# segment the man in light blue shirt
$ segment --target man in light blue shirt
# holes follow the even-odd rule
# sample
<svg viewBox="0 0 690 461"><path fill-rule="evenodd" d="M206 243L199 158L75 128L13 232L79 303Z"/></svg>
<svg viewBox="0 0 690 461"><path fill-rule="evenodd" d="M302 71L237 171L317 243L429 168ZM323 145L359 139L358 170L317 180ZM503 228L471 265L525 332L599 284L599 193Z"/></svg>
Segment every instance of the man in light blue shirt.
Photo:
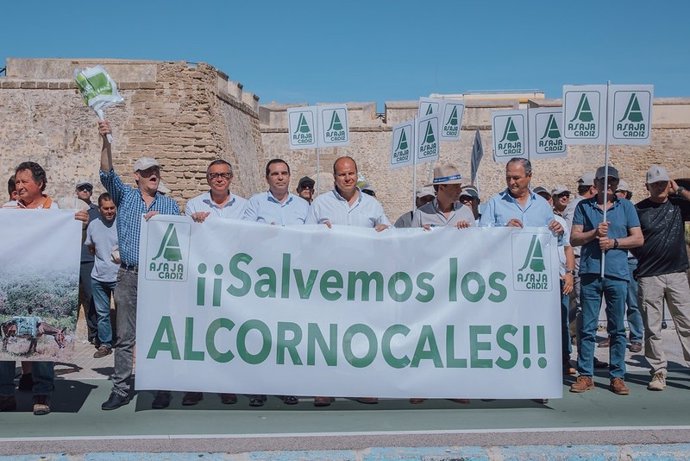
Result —
<svg viewBox="0 0 690 461"><path fill-rule="evenodd" d="M513 158L506 164L506 178L507 188L490 199L480 221L481 226L539 227L546 226L561 239L564 229L554 218L553 210L546 200L529 189L532 173L532 167L529 160L521 158Z"/></svg>
<svg viewBox="0 0 690 461"><path fill-rule="evenodd" d="M231 193L229 189L233 176L232 167L226 160L218 159L210 163L207 169L206 177L210 190L188 201L185 208L185 215L192 217L193 220L200 223L209 217L215 217L235 219L243 219L245 208L247 204L247 200Z"/></svg>
<svg viewBox="0 0 690 461"><path fill-rule="evenodd" d="M358 174L356 162L349 155L337 159L333 165L335 186L333 190L317 197L312 204L306 223L311 224L323 223L330 227L334 225L365 227L373 228L379 232L388 228L391 224L384 212L383 208L376 198L362 193L356 186Z"/></svg>
<svg viewBox="0 0 690 461"><path fill-rule="evenodd" d="M309 210L309 203L297 195L289 193L290 173L289 165L283 159L271 159L266 166L266 180L269 186L269 190L255 195L250 198L246 207L243 219L253 221L282 226L296 224L304 224Z"/></svg>

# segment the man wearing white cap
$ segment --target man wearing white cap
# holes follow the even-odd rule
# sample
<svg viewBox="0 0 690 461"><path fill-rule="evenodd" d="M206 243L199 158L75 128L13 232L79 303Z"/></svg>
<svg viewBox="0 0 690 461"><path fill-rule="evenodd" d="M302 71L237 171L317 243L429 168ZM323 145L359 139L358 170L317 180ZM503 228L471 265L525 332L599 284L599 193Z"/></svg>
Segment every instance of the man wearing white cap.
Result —
<svg viewBox="0 0 690 461"><path fill-rule="evenodd" d="M435 199L435 192L432 186L424 186L416 191L416 199L415 203L416 209L431 201ZM415 210L411 210L406 212L397 219L393 227L400 228L408 228L412 227L412 219Z"/></svg>
<svg viewBox="0 0 690 461"><path fill-rule="evenodd" d="M129 403L130 397L130 379L132 374L135 339L138 279L139 248L142 214L146 220L158 213L164 214L179 215L180 211L176 201L159 193L158 189L160 181L160 164L152 157L142 157L134 163L134 177L137 188L124 184L113 168L111 145L106 136L112 132L108 121L100 121L98 125L103 144L101 153L100 174L101 181L117 206L117 232L121 262L117 278L118 282L114 292L114 297L117 308L116 327L117 338L114 345L114 371L111 377L113 385L109 399L100 406L104 410L113 410ZM153 403L153 408L166 408L170 402L170 392L159 390Z"/></svg>
<svg viewBox="0 0 690 461"><path fill-rule="evenodd" d="M571 392L580 393L594 389L594 351L599 315L603 298L606 302L607 330L610 341L609 355L610 361L609 370L610 390L617 395L629 395L629 390L624 381L626 369L625 360L626 340L624 318L629 273L627 259L627 250L643 245L643 238L638 217L632 204L626 200L621 200L614 194L620 178L617 169L612 166L598 168L595 174L595 186L599 192L597 197L581 201L576 208L571 231L571 245L582 246L580 263L581 299L582 312L578 338L578 376L576 382L569 387Z"/></svg>
<svg viewBox="0 0 690 461"><path fill-rule="evenodd" d="M417 209L413 214L412 227L437 227L452 226L458 228L466 228L475 225L472 210L458 201L462 188L462 177L457 166L449 164L435 166L432 185L436 193L436 198Z"/></svg>
<svg viewBox="0 0 690 461"><path fill-rule="evenodd" d="M556 185L550 192L551 197L555 214L562 217L564 212L570 201L571 192L563 185Z"/></svg>
<svg viewBox="0 0 690 461"><path fill-rule="evenodd" d="M688 268L687 252L684 237L684 221L690 220L690 192L670 178L665 168L652 164L646 175L646 186L650 196L635 205L644 237L644 245L633 250L639 262L635 275L639 283L639 299L645 325L645 355L650 365L652 378L648 385L648 390L661 391L666 387L667 369L667 362L662 342L663 303L666 299L682 347L684 359L690 362L690 290L686 276Z"/></svg>
<svg viewBox="0 0 690 461"><path fill-rule="evenodd" d="M458 200L464 205L469 207L472 211L475 219L475 223L478 227L480 221L481 215L479 208L480 202L480 198L479 193L476 187L472 185L464 186Z"/></svg>

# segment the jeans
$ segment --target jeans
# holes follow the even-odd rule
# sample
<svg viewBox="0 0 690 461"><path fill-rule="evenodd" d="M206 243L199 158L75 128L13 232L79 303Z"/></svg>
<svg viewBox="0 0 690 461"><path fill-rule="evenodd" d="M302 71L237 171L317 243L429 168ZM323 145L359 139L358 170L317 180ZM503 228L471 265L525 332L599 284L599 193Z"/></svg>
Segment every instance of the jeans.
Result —
<svg viewBox="0 0 690 461"><path fill-rule="evenodd" d="M627 308L626 312L629 330L629 336L630 342L642 343L644 338L644 326L642 316L639 308L638 297L638 283L633 277L633 272L637 267L638 263L637 259L633 257L628 257L628 264L630 275L626 300Z"/></svg>
<svg viewBox="0 0 690 461"><path fill-rule="evenodd" d="M114 346L114 371L111 377L113 385L112 392L124 397L129 395L131 386L130 382L133 372L133 357L136 334L136 316L138 281L138 272L134 270L127 270L119 268L116 285L114 292L114 297L117 308L116 325L116 338Z"/></svg>
<svg viewBox="0 0 690 461"><path fill-rule="evenodd" d="M610 364L609 371L610 378L624 378L626 370L625 366L626 338L624 318L628 281L609 277L603 278L596 274L582 274L581 279L581 295L582 317L578 341L578 357L577 364L579 374L585 376L593 376L593 364L595 344L598 321L603 296L606 303L607 331L610 338L609 357Z"/></svg>
<svg viewBox="0 0 690 461"><path fill-rule="evenodd" d="M32 390L34 395L50 395L54 389L54 362L38 361L31 362L32 368L33 388ZM14 395L15 391L14 381L15 375L15 361L0 361L0 396L9 396Z"/></svg>
<svg viewBox="0 0 690 461"><path fill-rule="evenodd" d="M101 345L108 347L112 347L112 329L110 315L110 299L117 282L102 282L91 278L93 298L98 318L97 328L98 332L98 338Z"/></svg>
<svg viewBox="0 0 690 461"><path fill-rule="evenodd" d="M570 355L572 351L572 347L570 338L569 317L570 295L562 294L564 282L561 280L560 286L561 290L561 326L562 346L563 366L569 366Z"/></svg>
<svg viewBox="0 0 690 461"><path fill-rule="evenodd" d="M80 265L80 280L79 284L80 292L80 300L84 308L84 312L87 328L89 341L93 342L98 339L97 324L98 320L94 302L92 295L91 274L94 264L93 260L90 262L82 262Z"/></svg>

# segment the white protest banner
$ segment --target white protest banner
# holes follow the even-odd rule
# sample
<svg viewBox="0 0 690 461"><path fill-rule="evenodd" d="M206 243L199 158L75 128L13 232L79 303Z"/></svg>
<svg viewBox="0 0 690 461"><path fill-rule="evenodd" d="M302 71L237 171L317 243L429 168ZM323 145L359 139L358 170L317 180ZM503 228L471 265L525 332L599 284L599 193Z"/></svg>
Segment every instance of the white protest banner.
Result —
<svg viewBox="0 0 690 461"><path fill-rule="evenodd" d="M461 132L462 122L465 106L463 101L459 100L443 100L440 133L440 137L441 141L459 141Z"/></svg>
<svg viewBox="0 0 690 461"><path fill-rule="evenodd" d="M527 145L527 110L502 110L500 111L492 111L492 128L494 157L494 161L500 163L504 163L515 157L522 158L528 158Z"/></svg>
<svg viewBox="0 0 690 461"><path fill-rule="evenodd" d="M439 114L445 101L442 99L430 98L426 97L422 97L419 99L418 114L418 118L434 114Z"/></svg>
<svg viewBox="0 0 690 461"><path fill-rule="evenodd" d="M648 145L651 140L651 131L653 96L654 85L610 85L608 96L608 142L612 145Z"/></svg>
<svg viewBox="0 0 690 461"><path fill-rule="evenodd" d="M74 219L74 211L46 210L0 209L0 327L2 338L0 361L70 361L75 351L75 336L79 296L79 278L81 247L81 223Z"/></svg>
<svg viewBox="0 0 690 461"><path fill-rule="evenodd" d="M562 131L559 125L562 121L562 112L561 108L557 108L543 107L545 108L528 109L528 129L529 133L528 142L529 147L528 151L531 159L535 159L565 157L567 154L567 149L562 137Z"/></svg>
<svg viewBox="0 0 690 461"><path fill-rule="evenodd" d="M412 165L415 151L415 122L412 120L397 125L393 127L392 134L390 164L391 170L405 166Z"/></svg>
<svg viewBox="0 0 690 461"><path fill-rule="evenodd" d="M288 116L288 125L289 145L290 149L303 149L316 148L318 143L316 131L317 127L317 110L315 106L288 108L287 112Z"/></svg>
<svg viewBox="0 0 690 461"><path fill-rule="evenodd" d="M556 238L545 228L397 229L377 233L372 229L337 226L272 226L233 220L210 219L200 225L185 217L158 215L142 225L137 317L136 388L256 394L452 398L554 398L562 395L558 259Z"/></svg>
<svg viewBox="0 0 690 461"><path fill-rule="evenodd" d="M343 105L338 106L317 106L318 120L318 125L317 129L318 137L318 147L340 147L349 145L349 127L347 106Z"/></svg>
<svg viewBox="0 0 690 461"><path fill-rule="evenodd" d="M604 145L606 137L606 100L607 94L606 85L563 85L563 120L561 124L563 139L566 145L584 144L599 145Z"/></svg>
<svg viewBox="0 0 690 461"><path fill-rule="evenodd" d="M440 151L439 134L439 125L440 123L438 114L432 114L427 116L416 118L415 140L416 164L434 162L438 160Z"/></svg>

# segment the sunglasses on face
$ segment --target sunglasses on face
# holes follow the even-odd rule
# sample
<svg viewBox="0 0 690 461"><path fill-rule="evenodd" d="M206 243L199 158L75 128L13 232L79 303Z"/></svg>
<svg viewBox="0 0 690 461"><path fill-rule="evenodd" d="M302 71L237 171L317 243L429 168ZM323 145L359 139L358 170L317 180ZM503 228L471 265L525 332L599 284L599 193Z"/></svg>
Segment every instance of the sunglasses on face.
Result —
<svg viewBox="0 0 690 461"><path fill-rule="evenodd" d="M210 180L221 178L227 180L231 179L231 174L229 173L208 173L207 176Z"/></svg>
<svg viewBox="0 0 690 461"><path fill-rule="evenodd" d="M569 193L561 193L563 194L558 194L557 196L558 198L562 198L564 197L569 198L571 194Z"/></svg>
<svg viewBox="0 0 690 461"><path fill-rule="evenodd" d="M157 176L161 175L160 174L160 169L156 167L153 167L148 169L139 171L140 176L144 178L148 178L155 174Z"/></svg>
<svg viewBox="0 0 690 461"><path fill-rule="evenodd" d="M76 189L81 192L87 191L91 192L92 190L92 188L88 186L81 186Z"/></svg>

